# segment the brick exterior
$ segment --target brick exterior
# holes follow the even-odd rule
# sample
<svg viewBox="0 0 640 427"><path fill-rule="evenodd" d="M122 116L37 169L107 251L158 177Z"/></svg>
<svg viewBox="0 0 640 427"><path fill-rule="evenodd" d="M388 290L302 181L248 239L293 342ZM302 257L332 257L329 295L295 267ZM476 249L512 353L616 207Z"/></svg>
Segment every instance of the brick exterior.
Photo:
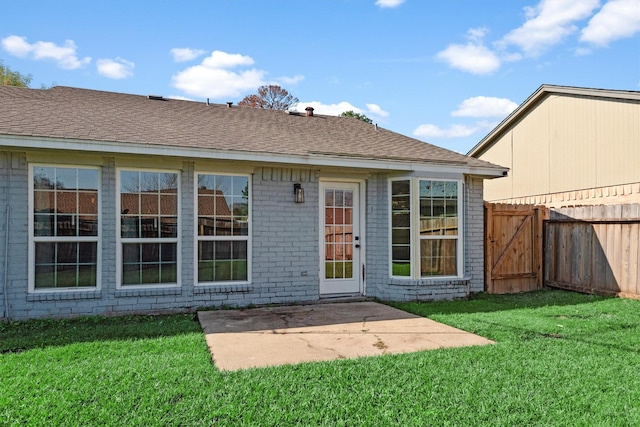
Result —
<svg viewBox="0 0 640 427"><path fill-rule="evenodd" d="M101 245L100 286L97 290L64 292L28 293L28 167L26 153L0 151L0 254L0 292L3 316L18 320L31 318L189 311L208 306L239 306L317 301L320 297L319 290L319 172L315 170L256 167L251 178L252 202L252 231L250 255L251 283L202 286L195 284L194 187L194 161L181 162L181 216L179 248L181 258L180 287L134 289L116 288L116 222L118 218L116 210L116 172L118 157L97 157L96 163L101 165ZM465 277L461 280L402 280L389 278L389 237L388 178L385 173L370 174L366 184L365 229L366 260L365 295L385 300L426 300L458 298L483 290L483 230L482 179L467 178L465 188ZM6 210L7 203L11 208L10 214L7 295L10 313L4 313L4 249ZM295 182L302 183L305 193L305 204L293 203L293 186Z"/></svg>

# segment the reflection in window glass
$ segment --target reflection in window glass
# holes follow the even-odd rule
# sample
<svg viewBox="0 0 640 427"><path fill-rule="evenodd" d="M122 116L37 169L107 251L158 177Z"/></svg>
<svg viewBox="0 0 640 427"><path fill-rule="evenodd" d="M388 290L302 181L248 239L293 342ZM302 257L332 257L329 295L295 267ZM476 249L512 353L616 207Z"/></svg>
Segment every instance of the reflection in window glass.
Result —
<svg viewBox="0 0 640 427"><path fill-rule="evenodd" d="M33 205L33 226L32 230L34 250L34 268L33 285L36 290L56 288L92 288L97 286L98 246L99 225L98 220L99 173L97 169L65 167L34 166L32 187Z"/></svg>
<svg viewBox="0 0 640 427"><path fill-rule="evenodd" d="M120 171L120 236L122 240L121 286L140 285L175 284L178 280L177 244L178 230L178 174L173 172L139 171Z"/></svg>
<svg viewBox="0 0 640 427"><path fill-rule="evenodd" d="M197 209L198 265L198 283L204 283L243 281L248 281L249 199L249 177L212 174L197 174Z"/></svg>
<svg viewBox="0 0 640 427"><path fill-rule="evenodd" d="M391 231L392 263L392 276L411 276L411 205L410 180L402 180L400 181L392 181L391 186Z"/></svg>
<svg viewBox="0 0 640 427"><path fill-rule="evenodd" d="M391 181L391 239L392 275L410 277L418 272L412 272L411 265L413 257L419 254L419 277L444 276L459 276L458 268L459 236L459 182L421 179L417 180L417 204L418 212L414 212L412 180L407 179ZM412 225L418 227L419 233L412 232ZM418 252L414 254L414 245L418 245Z"/></svg>

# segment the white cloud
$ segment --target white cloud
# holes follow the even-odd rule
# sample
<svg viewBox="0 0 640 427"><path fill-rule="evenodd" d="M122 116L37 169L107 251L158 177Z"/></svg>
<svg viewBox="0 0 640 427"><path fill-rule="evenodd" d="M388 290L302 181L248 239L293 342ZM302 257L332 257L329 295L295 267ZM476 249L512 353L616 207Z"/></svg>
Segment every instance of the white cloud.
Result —
<svg viewBox="0 0 640 427"><path fill-rule="evenodd" d="M314 110L314 114L320 114L327 115L338 116L342 113L348 111L353 111L356 113L364 114L365 112L361 109L354 106L350 103L345 101L335 104L324 104L315 100L310 102L299 102L296 106L296 111L304 111L306 107L311 106Z"/></svg>
<svg viewBox="0 0 640 427"><path fill-rule="evenodd" d="M551 47L559 43L567 36L576 32L577 28L573 23L587 18L592 14L593 10L599 6L599 0L543 0L533 8L529 7L525 8L527 20L522 26L510 32L497 44L503 46L514 45L518 47L528 56L538 56Z"/></svg>
<svg viewBox="0 0 640 427"><path fill-rule="evenodd" d="M419 126L413 131L413 135L420 138L441 138L446 139L467 137L477 132L480 128L479 126L457 125L452 125L447 128L441 128L432 124L425 124Z"/></svg>
<svg viewBox="0 0 640 427"><path fill-rule="evenodd" d="M231 54L221 51L216 50L211 53L211 55L203 60L202 65L209 68L217 69L232 68L245 65L246 66L253 65L254 61L251 57L239 54Z"/></svg>
<svg viewBox="0 0 640 427"><path fill-rule="evenodd" d="M640 31L640 3L636 0L611 0L603 6L601 10L595 15L591 19L588 24L582 31L580 40L586 42L601 46L605 46L612 41L619 39L633 36L635 33Z"/></svg>
<svg viewBox="0 0 640 427"><path fill-rule="evenodd" d="M457 44L452 44L436 55L437 58L446 62L452 67L475 74L489 74L497 70L501 65L500 60L494 53L485 46L476 42L470 42L465 45Z"/></svg>
<svg viewBox="0 0 640 427"><path fill-rule="evenodd" d="M135 67L134 63L119 57L115 59L100 59L96 61L97 70L99 74L105 77L113 79L122 79L133 76L133 70Z"/></svg>
<svg viewBox="0 0 640 427"><path fill-rule="evenodd" d="M174 48L170 50L175 62L184 62L192 60L205 54L207 52L204 50L195 49L187 48Z"/></svg>
<svg viewBox="0 0 640 427"><path fill-rule="evenodd" d="M466 99L459 105L457 110L453 111L450 115L457 117L474 117L478 118L483 117L505 117L518 107L518 104L508 99L504 98L479 96Z"/></svg>
<svg viewBox="0 0 640 427"><path fill-rule="evenodd" d="M375 116L379 118L385 118L389 116L388 112L384 111L381 107L376 104L365 104L366 110L357 107L348 102L344 101L334 104L325 104L318 101L313 101L309 102L300 102L295 105L295 111L304 112L306 107L311 106L314 110L315 114L338 116L342 113L348 111L352 111L355 113Z"/></svg>
<svg viewBox="0 0 640 427"><path fill-rule="evenodd" d="M79 59L76 53L77 47L73 40L66 40L63 46L59 46L51 42L38 41L32 44L28 43L25 37L13 35L1 40L2 46L9 54L20 57L30 57L36 60L51 60L55 61L58 67L65 69L75 69L83 67L91 61L90 57Z"/></svg>
<svg viewBox="0 0 640 427"><path fill-rule="evenodd" d="M301 81L305 79L303 75L297 75L292 77L288 77L284 76L277 79L279 83L280 82L284 84L291 85L296 84Z"/></svg>
<svg viewBox="0 0 640 427"><path fill-rule="evenodd" d="M234 71L234 68L253 65L254 61L251 57L238 54L231 54L220 51L213 51L211 55L205 58L201 64L187 68L179 72L172 77L172 86L194 97L208 97L216 99L230 97L237 97L248 91L255 89L264 84L265 70L252 69L241 71Z"/></svg>
<svg viewBox="0 0 640 427"><path fill-rule="evenodd" d="M389 116L388 112L383 110L379 105L375 104L364 104L367 108L369 113L375 116L382 117L380 118L385 118Z"/></svg>
<svg viewBox="0 0 640 427"><path fill-rule="evenodd" d="M380 7L383 8L393 8L398 6L402 4L406 0L377 0L375 4Z"/></svg>

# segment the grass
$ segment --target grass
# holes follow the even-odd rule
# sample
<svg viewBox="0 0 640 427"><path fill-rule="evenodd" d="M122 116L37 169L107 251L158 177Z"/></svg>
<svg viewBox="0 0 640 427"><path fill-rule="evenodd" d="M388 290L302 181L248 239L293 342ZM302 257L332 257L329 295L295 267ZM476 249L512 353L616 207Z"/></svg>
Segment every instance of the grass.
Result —
<svg viewBox="0 0 640 427"><path fill-rule="evenodd" d="M553 426L640 426L640 301L598 297L550 290L511 296L479 296L467 301L392 304L397 307L477 333L498 341L493 345L229 372L220 372L212 364L199 326L191 315L152 317L94 318L0 324L0 425L145 425L229 425L426 426L431 425L472 426L528 425Z"/></svg>

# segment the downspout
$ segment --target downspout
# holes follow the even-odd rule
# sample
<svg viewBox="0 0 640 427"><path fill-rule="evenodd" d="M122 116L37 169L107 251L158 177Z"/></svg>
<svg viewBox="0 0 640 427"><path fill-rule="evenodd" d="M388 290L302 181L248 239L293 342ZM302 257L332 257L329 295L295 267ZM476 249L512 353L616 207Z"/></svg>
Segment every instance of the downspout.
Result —
<svg viewBox="0 0 640 427"><path fill-rule="evenodd" d="M4 260L4 275L3 284L4 306L4 316L7 320L10 320L9 313L8 288L8 279L9 243L9 234L10 212L10 206L11 205L7 204L6 209L6 216L5 237Z"/></svg>
<svg viewBox="0 0 640 427"><path fill-rule="evenodd" d="M3 282L4 310L4 317L8 322L10 319L9 310L8 287L8 276L9 254L9 233L10 217L9 188L7 188L6 224L5 225L4 265ZM10 186L12 176L11 175L11 165L9 155L7 155L7 178L6 182Z"/></svg>

